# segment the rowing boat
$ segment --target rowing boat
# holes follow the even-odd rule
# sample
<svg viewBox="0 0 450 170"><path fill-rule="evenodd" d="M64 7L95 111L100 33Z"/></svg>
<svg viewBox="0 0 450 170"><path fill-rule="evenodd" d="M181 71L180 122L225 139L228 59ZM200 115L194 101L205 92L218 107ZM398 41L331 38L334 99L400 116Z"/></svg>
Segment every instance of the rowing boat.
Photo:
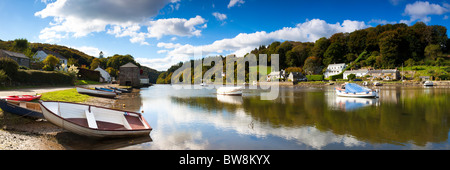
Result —
<svg viewBox="0 0 450 170"><path fill-rule="evenodd" d="M41 109L39 105L39 103L26 102L22 101L16 101L4 99L0 99L0 108L4 111L21 116L23 116L35 118L44 118Z"/></svg>
<svg viewBox="0 0 450 170"><path fill-rule="evenodd" d="M111 98L115 98L117 94L115 92L111 92L99 90L92 89L80 87L76 87L77 91L81 94L85 94L95 96Z"/></svg>
<svg viewBox="0 0 450 170"><path fill-rule="evenodd" d="M65 102L47 102L39 101L44 116L47 120L56 125L77 134L92 137L105 138L138 136L149 135L152 129L143 116L139 113L130 112L106 108L98 106Z"/></svg>
<svg viewBox="0 0 450 170"><path fill-rule="evenodd" d="M40 99L42 95L19 95L15 96L11 96L1 97L0 99L4 99L18 101L29 101L36 100Z"/></svg>

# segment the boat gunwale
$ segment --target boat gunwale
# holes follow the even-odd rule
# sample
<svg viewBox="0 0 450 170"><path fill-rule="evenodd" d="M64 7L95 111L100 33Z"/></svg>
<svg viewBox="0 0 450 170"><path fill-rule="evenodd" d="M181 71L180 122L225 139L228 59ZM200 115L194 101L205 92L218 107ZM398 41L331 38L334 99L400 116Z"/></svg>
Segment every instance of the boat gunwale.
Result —
<svg viewBox="0 0 450 170"><path fill-rule="evenodd" d="M42 103L43 101L39 101L39 104L50 113L55 116L63 120L80 127L92 130L99 131L109 132L110 131L115 132L122 131L131 132L148 131L152 131L153 128L152 128L144 118L142 114L135 112L130 112L122 110L115 109L103 107L104 106L98 106L86 104L69 102L56 101L44 101L46 102L54 102L59 103L74 104L79 105L92 106L108 110L121 111L130 113L137 114L139 118L140 118L142 123L145 123L148 127L149 128L141 129L113 129L109 130L92 128L87 126L83 126L73 122L63 117L56 114L49 109L44 105Z"/></svg>

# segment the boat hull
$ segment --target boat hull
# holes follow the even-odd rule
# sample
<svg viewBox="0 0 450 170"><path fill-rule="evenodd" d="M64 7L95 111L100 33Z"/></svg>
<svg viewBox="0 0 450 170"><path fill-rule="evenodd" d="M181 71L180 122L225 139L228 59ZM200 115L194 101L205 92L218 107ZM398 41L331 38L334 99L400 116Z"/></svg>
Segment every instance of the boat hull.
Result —
<svg viewBox="0 0 450 170"><path fill-rule="evenodd" d="M238 87L222 87L218 89L217 92L218 95L223 95L238 96L242 96L242 88Z"/></svg>
<svg viewBox="0 0 450 170"><path fill-rule="evenodd" d="M24 95L20 96L10 96L0 98L3 99L18 101L29 101L36 100L40 99L42 95Z"/></svg>
<svg viewBox="0 0 450 170"><path fill-rule="evenodd" d="M336 95L341 97L345 97L362 98L377 98L378 96L378 92L374 91L361 93L347 93L344 91L336 89Z"/></svg>
<svg viewBox="0 0 450 170"><path fill-rule="evenodd" d="M125 137L142 136L149 135L152 129L141 115L140 119L141 118L142 118L149 128L145 129L133 130L105 130L87 127L88 126L82 126L76 122L62 117L56 114L46 107L41 103L40 102L40 106L43 114L45 118L46 119L50 122L60 127L77 134L90 137L99 138L118 138Z"/></svg>
<svg viewBox="0 0 450 170"><path fill-rule="evenodd" d="M113 92L104 91L98 90L89 89L80 87L76 87L77 91L81 94L85 94L95 96L110 98L115 98L117 94Z"/></svg>
<svg viewBox="0 0 450 170"><path fill-rule="evenodd" d="M32 117L30 118L35 118L39 119L40 118L44 118L44 116L41 112L26 108L19 106L21 105L16 105L11 103L6 100L1 99L0 102L0 108L4 111L21 116ZM36 104L38 103L33 103L21 102L26 105L29 104Z"/></svg>

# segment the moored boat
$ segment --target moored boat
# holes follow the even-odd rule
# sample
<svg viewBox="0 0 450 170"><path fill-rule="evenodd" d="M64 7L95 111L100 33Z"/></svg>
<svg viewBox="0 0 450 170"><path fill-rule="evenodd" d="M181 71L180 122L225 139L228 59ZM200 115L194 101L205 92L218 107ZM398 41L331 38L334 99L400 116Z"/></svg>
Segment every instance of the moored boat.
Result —
<svg viewBox="0 0 450 170"><path fill-rule="evenodd" d="M105 88L99 87L95 87L95 90L100 90L104 91L113 92L117 94L121 94L122 92L117 90Z"/></svg>
<svg viewBox="0 0 450 170"><path fill-rule="evenodd" d="M217 94L222 95L242 95L242 89L244 88L240 87L219 87L221 88L217 89Z"/></svg>
<svg viewBox="0 0 450 170"><path fill-rule="evenodd" d="M110 109L102 107L90 105L64 102L46 102L40 101L40 106L45 118L52 123L74 133L85 136L102 138L138 136L149 135L152 129L143 116L139 113L129 112L120 110Z"/></svg>
<svg viewBox="0 0 450 170"><path fill-rule="evenodd" d="M4 99L0 99L0 108L4 111L21 116L23 116L35 118L44 118L41 109L39 105L39 103L35 103L22 101L17 101Z"/></svg>
<svg viewBox="0 0 450 170"><path fill-rule="evenodd" d="M126 89L113 87L109 86L110 89L112 89L120 91L123 93L131 93L132 90L130 89Z"/></svg>
<svg viewBox="0 0 450 170"><path fill-rule="evenodd" d="M425 81L423 85L426 86L434 86L433 82L431 81Z"/></svg>
<svg viewBox="0 0 450 170"><path fill-rule="evenodd" d="M111 98L115 98L117 94L114 92L105 91L92 89L81 87L76 87L77 91L81 94L85 94L95 96Z"/></svg>
<svg viewBox="0 0 450 170"><path fill-rule="evenodd" d="M378 82L374 82L373 85L376 86L382 86L382 83Z"/></svg>
<svg viewBox="0 0 450 170"><path fill-rule="evenodd" d="M0 97L0 99L4 99L18 101L29 101L36 100L40 99L42 95L19 95L15 96L12 96Z"/></svg>
<svg viewBox="0 0 450 170"><path fill-rule="evenodd" d="M335 88L337 96L346 97L368 98L375 98L379 97L378 90L375 90L360 86L358 84L352 83L345 83L339 88Z"/></svg>

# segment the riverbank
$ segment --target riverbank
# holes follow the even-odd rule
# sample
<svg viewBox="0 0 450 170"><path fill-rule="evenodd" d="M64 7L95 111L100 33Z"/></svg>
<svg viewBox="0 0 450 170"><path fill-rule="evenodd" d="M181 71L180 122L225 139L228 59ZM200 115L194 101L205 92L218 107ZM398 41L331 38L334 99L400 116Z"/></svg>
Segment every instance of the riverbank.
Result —
<svg viewBox="0 0 450 170"><path fill-rule="evenodd" d="M88 141L87 147L91 141L95 143L95 140L89 139L84 139L84 137L71 133L45 120L41 119L36 120L15 115L1 111L0 112L0 150L61 150L82 149L85 147L79 148L73 145L73 140L83 138L83 141ZM14 95L39 94L51 92L65 91L73 89L75 87L59 87L55 88L29 89L23 89L8 91L0 91L0 96ZM127 95L119 95L117 99L113 99L97 97L90 97L81 103L113 108L121 104L116 102L122 98L127 98ZM84 87L105 87L110 85L106 85L88 85Z"/></svg>

